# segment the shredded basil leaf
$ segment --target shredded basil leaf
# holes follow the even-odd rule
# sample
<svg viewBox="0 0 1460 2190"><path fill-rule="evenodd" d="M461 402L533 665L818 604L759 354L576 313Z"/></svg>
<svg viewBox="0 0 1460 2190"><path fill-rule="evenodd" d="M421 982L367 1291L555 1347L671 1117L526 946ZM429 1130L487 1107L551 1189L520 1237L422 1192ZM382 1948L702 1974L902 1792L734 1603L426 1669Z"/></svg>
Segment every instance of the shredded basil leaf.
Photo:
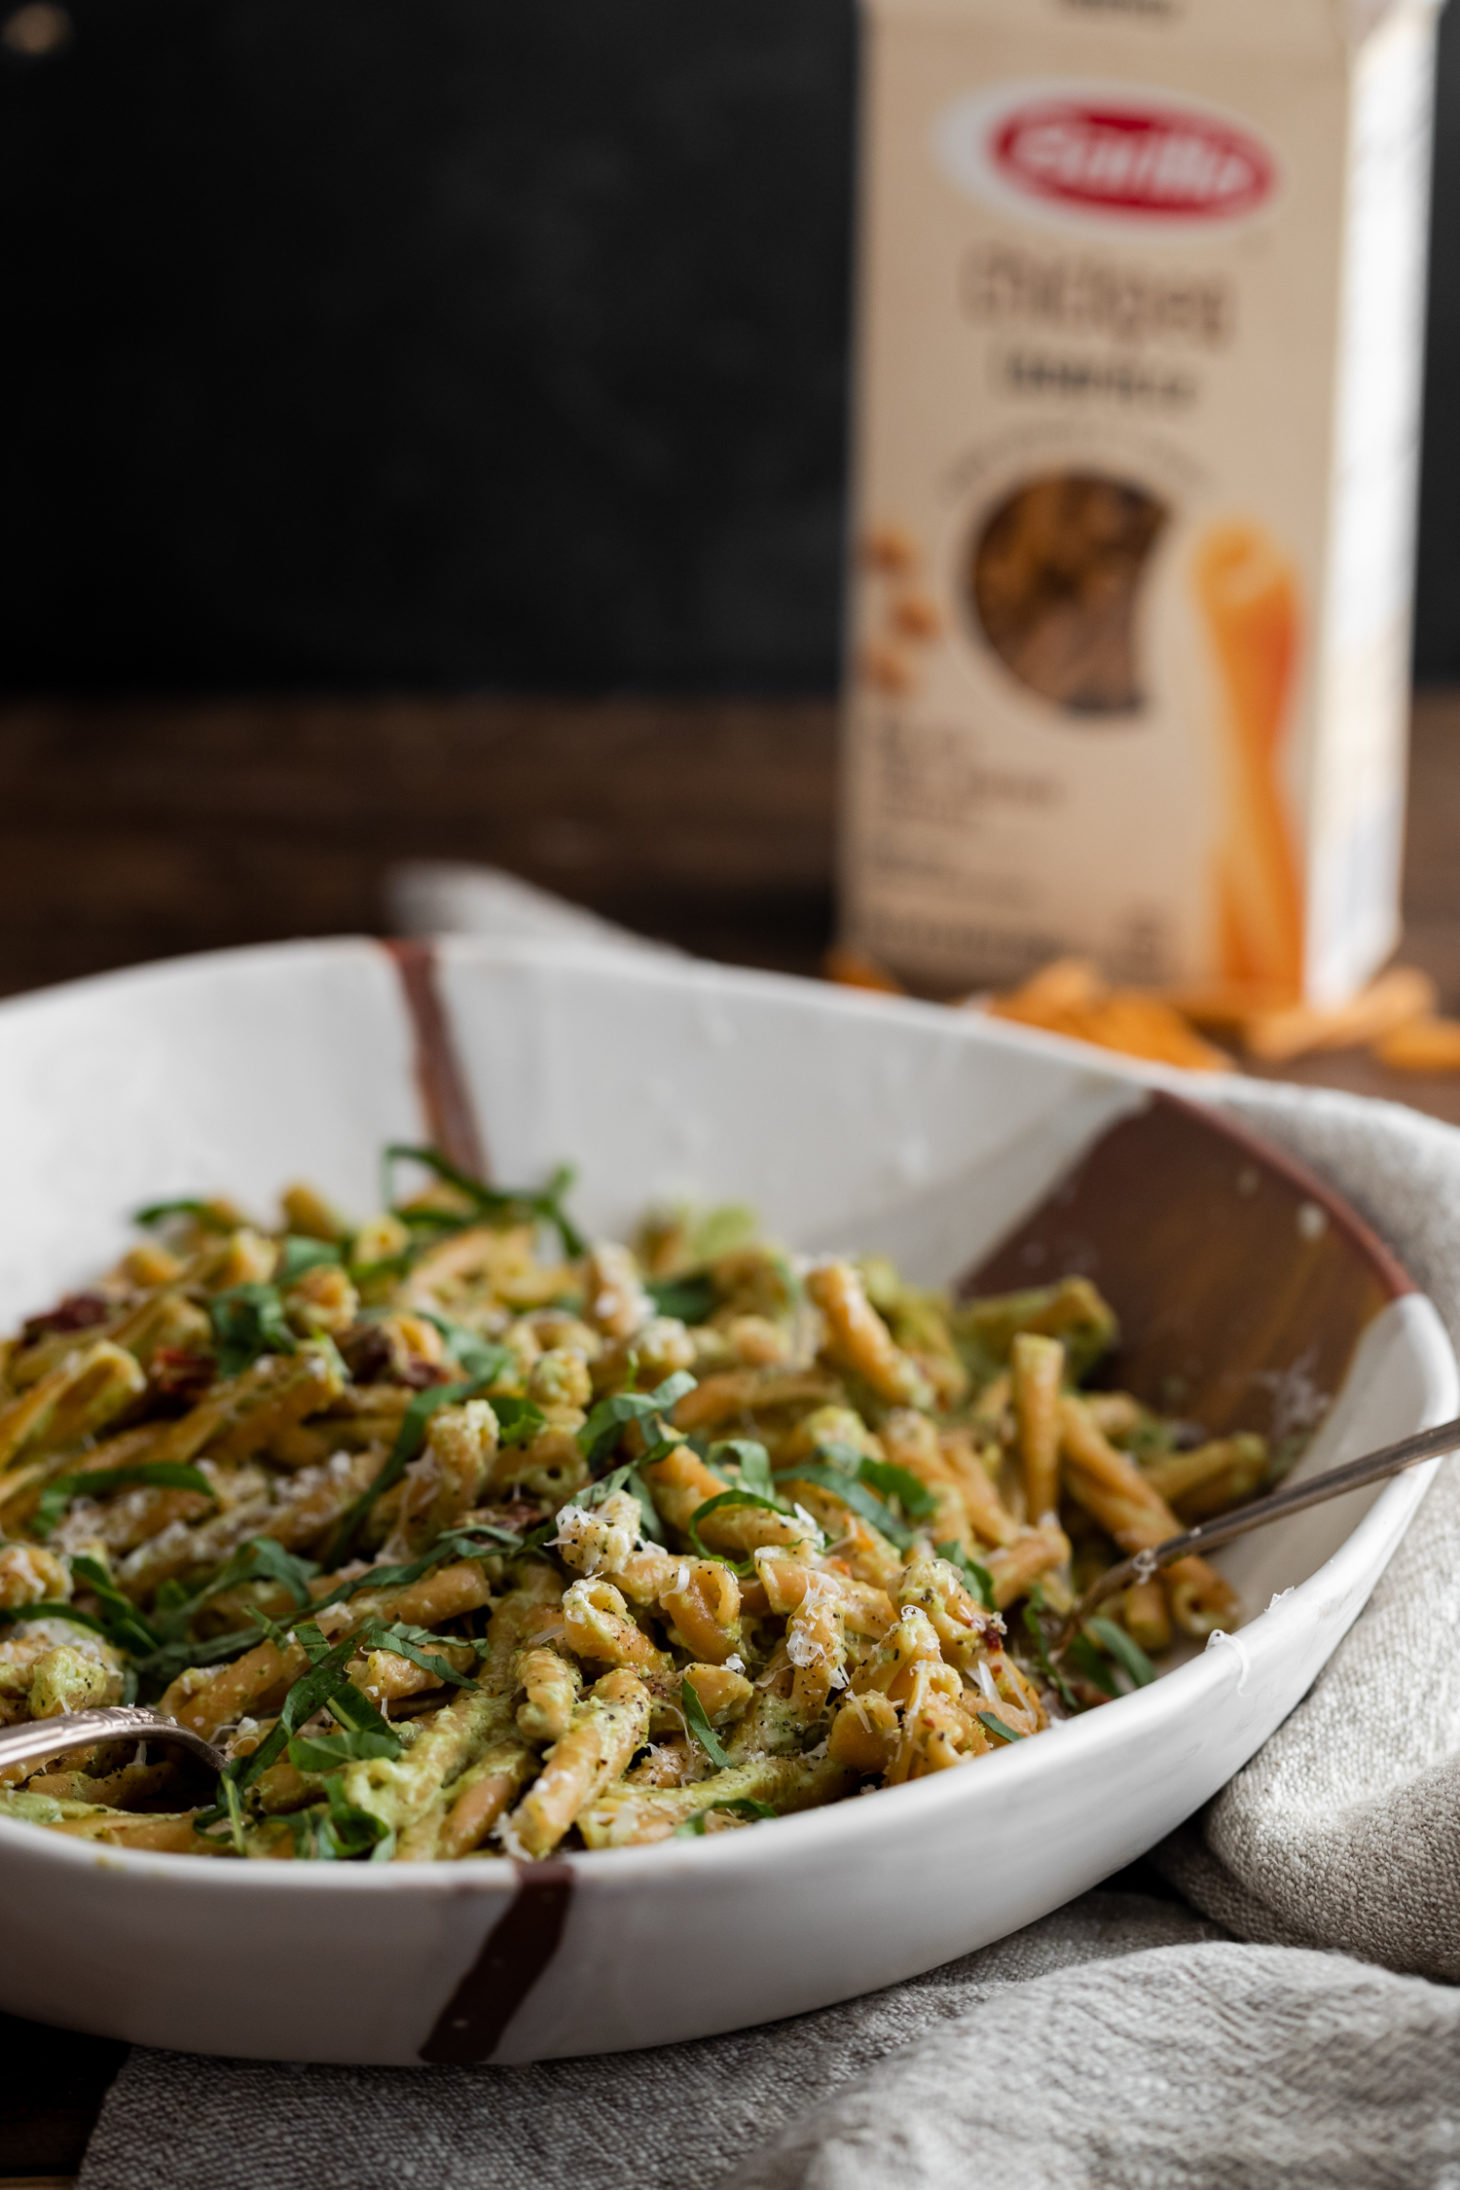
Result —
<svg viewBox="0 0 1460 2190"><path fill-rule="evenodd" d="M779 1813L771 1806L755 1798L743 1797L712 1803L676 1827L672 1837L697 1837L705 1834L707 1817L718 1810L758 1821L778 1818Z"/></svg>
<svg viewBox="0 0 1460 2190"><path fill-rule="evenodd" d="M634 1496L640 1508L640 1533L647 1539L663 1546L667 1544L667 1537L650 1492L641 1472L640 1464L636 1462L622 1466L601 1477L574 1496L570 1502L585 1509L593 1508L618 1491L626 1489Z"/></svg>
<svg viewBox="0 0 1460 2190"><path fill-rule="evenodd" d="M277 1720L257 1748L246 1756L231 1760L222 1777L232 1780L241 1793L279 1758L292 1735L318 1710L333 1706L343 1689L350 1686L344 1669L358 1647L354 1635L347 1635L331 1648L315 1626L307 1640L306 1633L313 1623L304 1623L295 1637L313 1662L285 1695ZM386 1723L364 1697L360 1697L377 1722L375 1730ZM316 1658L313 1653L315 1643L323 1647Z"/></svg>
<svg viewBox="0 0 1460 2190"><path fill-rule="evenodd" d="M240 1655L258 1643L257 1627L232 1632L202 1641L183 1639L168 1642L134 1662L140 1680L153 1689L163 1690L182 1672L192 1667L210 1666Z"/></svg>
<svg viewBox="0 0 1460 2190"><path fill-rule="evenodd" d="M696 1379L687 1372L677 1372L664 1380L651 1392L644 1394L624 1391L600 1401L592 1410L577 1436L578 1446L591 1466L606 1458L617 1443L625 1425L631 1422L645 1423L665 1413L695 1387Z"/></svg>
<svg viewBox="0 0 1460 2190"><path fill-rule="evenodd" d="M700 1325L707 1321L717 1305L718 1295L714 1284L705 1273L696 1273L677 1277L645 1281L645 1289L660 1315L677 1319L690 1326Z"/></svg>
<svg viewBox="0 0 1460 2190"><path fill-rule="evenodd" d="M469 1678L458 1673L444 1657L424 1646L441 1642L442 1638L425 1629L399 1622L387 1626L378 1621L370 1621L356 1631L356 1640L361 1648L379 1650L402 1657L447 1684L468 1689L473 1685Z"/></svg>
<svg viewBox="0 0 1460 2190"><path fill-rule="evenodd" d="M993 1612L997 1610L993 1580L988 1569L963 1551L956 1541L952 1540L935 1545L935 1550L938 1556L954 1566L972 1593L986 1611Z"/></svg>
<svg viewBox="0 0 1460 2190"><path fill-rule="evenodd" d="M429 1556L431 1563L439 1563L443 1555L439 1547L443 1545L449 1547L449 1556L481 1557L511 1555L526 1549L530 1540L517 1531L480 1520L474 1520L458 1529L447 1532L437 1539Z"/></svg>
<svg viewBox="0 0 1460 2190"><path fill-rule="evenodd" d="M415 1394L404 1411L392 1451L374 1478L349 1506L336 1527L326 1554L326 1563L333 1566L342 1564L359 1526L379 1498L399 1481L423 1446L431 1417L442 1407L461 1403L479 1394L479 1383L471 1381L431 1387Z"/></svg>
<svg viewBox="0 0 1460 2190"><path fill-rule="evenodd" d="M226 1769L220 1779L221 1803L194 1818L194 1830L200 1837L216 1841L219 1836L209 1828L226 1821L227 1834L237 1855L246 1855L243 1806L238 1785Z"/></svg>
<svg viewBox="0 0 1460 2190"><path fill-rule="evenodd" d="M338 1778L330 1777L324 1782L328 1814L318 1822L316 1843L318 1854L324 1860L349 1860L363 1858L372 1861L390 1860L395 1848L395 1831L380 1819L350 1803Z"/></svg>
<svg viewBox="0 0 1460 2190"><path fill-rule="evenodd" d="M102 1619L81 1611L67 1602L50 1600L37 1600L24 1605L0 1607L0 1621L17 1622L47 1619L64 1620L110 1639L108 1628Z"/></svg>
<svg viewBox="0 0 1460 2190"><path fill-rule="evenodd" d="M296 1859L319 1859L318 1829L322 1814L317 1810L311 1809L285 1813L284 1822L290 1830Z"/></svg>
<svg viewBox="0 0 1460 2190"><path fill-rule="evenodd" d="M224 1234L231 1233L235 1226L206 1201L195 1198L176 1198L147 1205L134 1213L133 1222L142 1227L153 1227L175 1216L188 1216L206 1230Z"/></svg>
<svg viewBox="0 0 1460 2190"><path fill-rule="evenodd" d="M1040 1584L1036 1582L1030 1586L1021 1614L1022 1622L1040 1668L1046 1679L1059 1695L1069 1711L1079 1712L1081 1705L1050 1654L1043 1626L1046 1601Z"/></svg>
<svg viewBox="0 0 1460 2190"><path fill-rule="evenodd" d="M1106 1696L1112 1698L1120 1693L1120 1687L1111 1664L1087 1634L1076 1634L1068 1644L1064 1653L1064 1662Z"/></svg>
<svg viewBox="0 0 1460 2190"><path fill-rule="evenodd" d="M281 1290L293 1287L310 1269L342 1262L341 1250L337 1244L299 1235L288 1235L281 1243L274 1283Z"/></svg>
<svg viewBox="0 0 1460 2190"><path fill-rule="evenodd" d="M31 1523L34 1535L43 1540L49 1536L62 1518L72 1500L79 1495L106 1494L119 1489L141 1485L185 1490L202 1495L216 1503L216 1492L198 1468L187 1464L164 1462L143 1462L107 1469L78 1472L57 1477L42 1491Z"/></svg>
<svg viewBox="0 0 1460 2190"><path fill-rule="evenodd" d="M344 1677L325 1700L326 1706L339 1724L354 1730L376 1733L390 1732L389 1723L372 1700L349 1679ZM299 1623L293 1630L293 1638L304 1651L313 1668L332 1656L332 1647L313 1620ZM360 1648L365 1629L354 1633L352 1640L355 1651ZM277 1632L261 1613L255 1617L277 1637ZM286 1647L289 1639L287 1635L281 1639Z"/></svg>
<svg viewBox="0 0 1460 2190"><path fill-rule="evenodd" d="M185 1629L194 1597L180 1580L169 1576L159 1584L154 1594L153 1616L161 1636L169 1637L182 1633Z"/></svg>
<svg viewBox="0 0 1460 2190"><path fill-rule="evenodd" d="M398 1589L410 1586L433 1568L458 1557L481 1558L501 1550L512 1554L525 1548L528 1540L485 1523L474 1523L468 1528L451 1531L437 1538L429 1550L407 1565L376 1566L338 1585L326 1595L314 1601L315 1612L368 1590Z"/></svg>
<svg viewBox="0 0 1460 2190"><path fill-rule="evenodd" d="M757 1440L737 1439L719 1441L711 1446L706 1457L709 1466L719 1472L726 1461L734 1462L738 1470L739 1486L774 1500L775 1492L773 1475L766 1447Z"/></svg>
<svg viewBox="0 0 1460 2190"><path fill-rule="evenodd" d="M1103 1616L1097 1616L1086 1622L1086 1630L1138 1687L1148 1685L1156 1678L1155 1668L1147 1655L1126 1631L1115 1622Z"/></svg>
<svg viewBox="0 0 1460 2190"><path fill-rule="evenodd" d="M669 1537L642 1469L645 1463L635 1461L626 1470L626 1487L634 1496L639 1504L641 1533L646 1540L665 1548L669 1547ZM663 1456L651 1448L650 1458L658 1458Z"/></svg>
<svg viewBox="0 0 1460 2190"><path fill-rule="evenodd" d="M680 1700L687 1727L716 1768L722 1770L730 1767L730 1758L721 1745L700 1700L687 1676L681 1680Z"/></svg>
<svg viewBox="0 0 1460 2190"><path fill-rule="evenodd" d="M131 1600L119 1589L103 1565L90 1555L76 1555L71 1562L73 1578L83 1584L96 1597L101 1608L101 1618L110 1640L131 1653L146 1653L156 1648L162 1639Z"/></svg>
<svg viewBox="0 0 1460 2190"><path fill-rule="evenodd" d="M390 1731L389 1723L373 1701L351 1681L345 1681L329 1700L328 1708L338 1723L350 1730L377 1734Z"/></svg>
<svg viewBox="0 0 1460 2190"><path fill-rule="evenodd" d="M703 1558L721 1560L743 1576L754 1572L753 1560L738 1562L708 1548L699 1534L699 1522L713 1511L732 1506L748 1506L762 1509L784 1517L790 1515L792 1509L780 1501L749 1490L730 1488L703 1502L690 1518L688 1532L696 1552Z"/></svg>
<svg viewBox="0 0 1460 2190"><path fill-rule="evenodd" d="M287 1648L292 1639L302 1649L311 1667L319 1665L337 1645L331 1645L314 1619L299 1622L291 1630L274 1622L260 1611L254 1610L252 1616L267 1632L278 1647Z"/></svg>
<svg viewBox="0 0 1460 2190"><path fill-rule="evenodd" d="M455 1319L430 1311L422 1311L423 1319L438 1330L459 1367L476 1383L491 1383L512 1365L515 1358L510 1348L486 1339Z"/></svg>
<svg viewBox="0 0 1460 2190"><path fill-rule="evenodd" d="M490 1401L498 1422L500 1445L505 1448L529 1444L545 1424L546 1417L542 1409L533 1402L524 1398L505 1396ZM494 1381L497 1372L492 1371L482 1381L488 1384Z"/></svg>
<svg viewBox="0 0 1460 2190"><path fill-rule="evenodd" d="M262 1356L296 1352L298 1340L287 1320L282 1297L275 1286L252 1280L210 1296L207 1304L217 1356L219 1374L224 1378L236 1377Z"/></svg>
<svg viewBox="0 0 1460 2190"><path fill-rule="evenodd" d="M275 1538L260 1537L247 1540L204 1588L191 1594L165 1582L156 1594L154 1615L162 1634L156 1640L180 1638L201 1606L227 1591L253 1581L271 1581L285 1588L301 1611L311 1603L309 1583L320 1571L317 1563L288 1552Z"/></svg>
<svg viewBox="0 0 1460 2190"><path fill-rule="evenodd" d="M895 1498L911 1521L925 1518L937 1509L938 1500L924 1483L910 1471L896 1464L862 1456L857 1471L859 1479L886 1498Z"/></svg>
<svg viewBox="0 0 1460 2190"><path fill-rule="evenodd" d="M294 1639L287 1628L274 1620L258 1606L248 1606L246 1610L246 1615L267 1640L281 1653L288 1652ZM311 1624L310 1633L318 1638L320 1651L305 1651L311 1665L326 1646L319 1630Z"/></svg>
<svg viewBox="0 0 1460 2190"><path fill-rule="evenodd" d="M805 1480L829 1491L876 1528L896 1547L906 1550L915 1542L915 1532L899 1521L889 1506L861 1481L858 1472L864 1458L851 1447L831 1442L818 1448L820 1458L789 1463L778 1471L778 1480Z"/></svg>
<svg viewBox="0 0 1460 2190"><path fill-rule="evenodd" d="M1026 1738L1008 1725L1003 1719L991 1711L979 1710L976 1715L985 1728L1003 1742L1010 1743Z"/></svg>
<svg viewBox="0 0 1460 2190"><path fill-rule="evenodd" d="M389 1143L383 1155L385 1201L394 1208L394 1165L400 1161L414 1161L463 1194L472 1206L469 1220L508 1223L530 1216L547 1223L557 1232L565 1258L575 1261L586 1252L587 1244L561 1205L577 1174L568 1165L556 1168L545 1186L537 1191L493 1188L464 1171L434 1148ZM439 1222L444 1229L460 1228L460 1224L445 1213L430 1212L430 1221ZM414 1214L395 1209L397 1215Z"/></svg>
<svg viewBox="0 0 1460 2190"><path fill-rule="evenodd" d="M274 1538L265 1536L248 1540L221 1571L203 1594L210 1597L249 1581L262 1580L273 1581L286 1589L301 1610L311 1603L309 1584L320 1572L318 1563L290 1552Z"/></svg>
<svg viewBox="0 0 1460 2190"><path fill-rule="evenodd" d="M335 1733L294 1736L287 1746L288 1761L302 1772L328 1773L351 1761L380 1759L395 1760L403 1754L403 1744L388 1727L385 1732L345 1729Z"/></svg>
<svg viewBox="0 0 1460 2190"><path fill-rule="evenodd" d="M347 1265L347 1271L352 1281L361 1286L378 1284L387 1279L404 1277L410 1271L418 1250L413 1244L393 1254L382 1256L367 1262L351 1259Z"/></svg>

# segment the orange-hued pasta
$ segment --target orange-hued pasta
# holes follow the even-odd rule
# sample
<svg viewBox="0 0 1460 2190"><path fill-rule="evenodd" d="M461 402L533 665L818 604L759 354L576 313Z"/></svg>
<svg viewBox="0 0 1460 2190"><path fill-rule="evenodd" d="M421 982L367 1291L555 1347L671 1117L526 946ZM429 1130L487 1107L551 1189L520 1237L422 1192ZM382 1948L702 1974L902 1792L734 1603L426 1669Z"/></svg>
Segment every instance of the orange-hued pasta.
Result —
<svg viewBox="0 0 1460 2190"><path fill-rule="evenodd" d="M1384 1036L1375 1045L1375 1052L1381 1063L1394 1070L1419 1074L1445 1074L1460 1071L1460 1020L1435 1016L1422 1016Z"/></svg>
<svg viewBox="0 0 1460 2190"><path fill-rule="evenodd" d="M1072 1398L1062 1402L1062 1435L1067 1464L1066 1480L1074 1500L1097 1519L1126 1554L1152 1549L1180 1534L1182 1526L1146 1473L1104 1436L1080 1401ZM1203 1635L1232 1618L1236 1608L1235 1593L1205 1560L1189 1556L1169 1566L1161 1576L1174 1621L1189 1633Z"/></svg>
<svg viewBox="0 0 1460 2190"><path fill-rule="evenodd" d="M1394 966L1344 1003L1327 1006L1296 1005L1250 1011L1240 1022L1240 1032L1248 1053L1267 1062L1283 1062L1305 1054L1380 1043L1430 1018L1438 1000L1437 986L1432 977L1414 967Z"/></svg>
<svg viewBox="0 0 1460 2190"><path fill-rule="evenodd" d="M1060 1393L1064 1378L1064 1350L1059 1341L1036 1333L1018 1333L1011 1346L1012 1395L1024 1478L1026 1511L1035 1523L1054 1513L1057 1502L1060 1437Z"/></svg>
<svg viewBox="0 0 1460 2190"><path fill-rule="evenodd" d="M1297 665L1301 621L1298 579L1290 562L1259 524L1232 522L1211 528L1198 547L1193 572L1196 597L1219 676L1222 699L1218 747L1226 818L1217 859L1222 973L1236 981L1266 985L1296 998L1303 981L1304 931L1301 870L1283 778L1284 743Z"/></svg>
<svg viewBox="0 0 1460 2190"><path fill-rule="evenodd" d="M1122 1053L1197 1071L1224 1070L1231 1062L1224 1052L1198 1034L1172 1003L1156 993L1108 986L1089 961L1071 958L1052 961L1019 987L993 996L967 999L970 1008L986 1009L991 1015L1040 1028Z"/></svg>
<svg viewBox="0 0 1460 2190"><path fill-rule="evenodd" d="M1110 1607L1124 1634L1094 1622L1055 1664L1059 1620L1094 1566L1175 1533L1182 1517L1240 1498L1267 1462L1261 1438L1183 1439L1135 1392L1081 1390L1118 1338L1116 1315L1087 1277L956 1304L876 1255L805 1260L753 1236L745 1212L650 1218L636 1242L581 1242L554 1188L504 1195L417 1150L418 1190L353 1229L305 1186L291 1187L276 1230L203 1198L149 1213L166 1235L25 1325L0 1351L0 1721L28 1728L26 1756L0 1768L0 1814L108 1845L240 1860L439 1862L502 1854L519 1861L755 1827L795 1811L981 1762L1077 1710L1103 1707L1142 1674L1141 1650L1233 1620L1232 1595L1215 1571L1189 1558ZM33 1725L134 1694L224 1749L221 1788L174 1752L32 1757ZM1067 966L1044 984L1070 997L1087 977Z"/></svg>

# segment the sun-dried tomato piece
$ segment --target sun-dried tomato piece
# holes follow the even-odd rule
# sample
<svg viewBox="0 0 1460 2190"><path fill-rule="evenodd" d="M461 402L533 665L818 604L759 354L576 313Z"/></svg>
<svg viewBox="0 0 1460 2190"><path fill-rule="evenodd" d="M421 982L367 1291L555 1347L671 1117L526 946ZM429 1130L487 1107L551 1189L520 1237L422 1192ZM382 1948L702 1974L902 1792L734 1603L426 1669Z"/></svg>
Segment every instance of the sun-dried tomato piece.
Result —
<svg viewBox="0 0 1460 2190"><path fill-rule="evenodd" d="M528 1533L548 1516L549 1507L542 1502L519 1498L502 1504L478 1506L468 1517L468 1522L478 1522L522 1534Z"/></svg>
<svg viewBox="0 0 1460 2190"><path fill-rule="evenodd" d="M153 1355L149 1370L149 1392L154 1402L179 1412L186 1411L204 1396L216 1377L217 1363L212 1354L201 1354L178 1348L158 1348Z"/></svg>
<svg viewBox="0 0 1460 2190"><path fill-rule="evenodd" d="M355 1383L365 1384L388 1380L418 1390L460 1380L460 1371L430 1361L416 1353L402 1353L399 1340L394 1345L382 1325L364 1323L350 1326L335 1341Z"/></svg>
<svg viewBox="0 0 1460 2190"><path fill-rule="evenodd" d="M396 1372L397 1380L413 1389L421 1390L460 1381L460 1371L427 1360L419 1355L411 1354Z"/></svg>
<svg viewBox="0 0 1460 2190"><path fill-rule="evenodd" d="M388 1338L380 1325L369 1323L353 1324L336 1336L336 1343L354 1381L365 1384L387 1379L391 1374L393 1358Z"/></svg>
<svg viewBox="0 0 1460 2190"><path fill-rule="evenodd" d="M104 1295L94 1292L82 1292L64 1296L53 1309L28 1319L22 1326L21 1344L29 1344L45 1336L83 1330L106 1320L113 1310L113 1305Z"/></svg>

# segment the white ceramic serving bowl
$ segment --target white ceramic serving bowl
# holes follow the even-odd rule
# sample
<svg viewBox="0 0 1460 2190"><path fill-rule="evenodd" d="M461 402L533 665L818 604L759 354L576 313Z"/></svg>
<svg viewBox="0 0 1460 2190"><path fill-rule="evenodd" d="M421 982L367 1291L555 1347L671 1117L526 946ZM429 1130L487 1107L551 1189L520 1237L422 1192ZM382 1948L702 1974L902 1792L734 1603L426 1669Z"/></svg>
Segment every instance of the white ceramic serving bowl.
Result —
<svg viewBox="0 0 1460 2190"><path fill-rule="evenodd" d="M414 1024L396 962L378 944L352 940L245 951L108 977L0 1006L0 1324L43 1306L121 1249L131 1208L178 1192L222 1190L264 1209L297 1176L360 1212L375 1206L381 1144L453 1130L452 1103L474 1109L499 1181L534 1181L564 1157L582 1167L574 1209L589 1231L621 1233L650 1198L676 1193L753 1202L776 1233L803 1249L887 1249L924 1282L948 1282L980 1260L1102 1133L1149 1101L1143 1076L1045 1039L955 1013L772 977L522 944L446 943L434 968L413 960ZM520 1867L500 1858L419 1867L252 1864L123 1853L0 1820L0 2007L73 2027L191 2051L356 2062L532 2058L639 2047L788 2015L902 1979L1022 1926L1126 1864L1209 1798L1296 1705L1362 1606L1427 1486L1428 1468L1235 1546L1222 1565L1257 1610L1234 1643L1206 1650L1137 1695L964 1769L745 1832ZM1411 1290L1373 1312L1304 1470L1320 1468L1457 1411L1456 1365L1433 1306ZM438 1002L454 1034L459 1085L417 1050Z"/></svg>

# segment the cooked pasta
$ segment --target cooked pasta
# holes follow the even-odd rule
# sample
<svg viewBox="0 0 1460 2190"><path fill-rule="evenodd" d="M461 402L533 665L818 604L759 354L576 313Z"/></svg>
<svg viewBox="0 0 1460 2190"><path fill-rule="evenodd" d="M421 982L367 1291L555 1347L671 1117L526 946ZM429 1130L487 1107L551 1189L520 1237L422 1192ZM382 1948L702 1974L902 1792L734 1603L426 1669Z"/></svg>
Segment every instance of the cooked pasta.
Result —
<svg viewBox="0 0 1460 2190"><path fill-rule="evenodd" d="M413 1170L417 1189L356 1225L303 1185L287 1190L278 1228L260 1228L223 1200L167 1203L140 1213L149 1235L96 1285L31 1318L0 1350L0 1725L141 1699L222 1746L229 1762L216 1786L188 1758L115 1744L0 1771L0 1814L106 1844L229 1858L423 1861L503 1854L522 1860L730 1830L975 1761L1152 1677L1146 1653L1234 1621L1231 1590L1198 1558L1132 1587L1053 1661L1052 1628L1102 1568L1253 1492L1269 1466L1261 1438L1206 1439L1121 1392L1085 1388L1116 1337L1113 1313L1085 1279L961 1304L911 1285L882 1258L799 1260L761 1237L744 1211L649 1219L632 1246L582 1241L564 1210L565 1173L534 1194L488 1189L430 1150L389 1150L387 1179Z"/></svg>

